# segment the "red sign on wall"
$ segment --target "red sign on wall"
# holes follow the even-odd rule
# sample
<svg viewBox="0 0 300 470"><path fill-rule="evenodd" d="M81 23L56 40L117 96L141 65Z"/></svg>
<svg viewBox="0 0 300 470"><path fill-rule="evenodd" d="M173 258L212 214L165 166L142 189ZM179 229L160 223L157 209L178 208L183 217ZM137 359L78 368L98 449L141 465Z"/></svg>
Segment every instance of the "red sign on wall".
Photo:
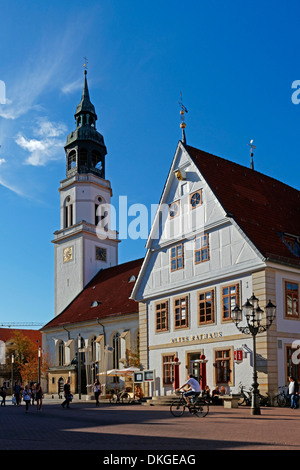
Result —
<svg viewBox="0 0 300 470"><path fill-rule="evenodd" d="M239 362L243 361L243 350L241 349L239 349L234 351L234 360Z"/></svg>

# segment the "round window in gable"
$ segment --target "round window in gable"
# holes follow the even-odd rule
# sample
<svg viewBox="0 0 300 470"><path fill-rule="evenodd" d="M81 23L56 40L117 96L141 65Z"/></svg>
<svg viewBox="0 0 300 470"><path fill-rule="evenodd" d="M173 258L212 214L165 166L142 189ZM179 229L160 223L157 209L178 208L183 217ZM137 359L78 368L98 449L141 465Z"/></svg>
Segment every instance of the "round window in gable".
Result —
<svg viewBox="0 0 300 470"><path fill-rule="evenodd" d="M191 206L193 209L197 207L202 204L202 191L198 191L194 193L190 196L190 202Z"/></svg>

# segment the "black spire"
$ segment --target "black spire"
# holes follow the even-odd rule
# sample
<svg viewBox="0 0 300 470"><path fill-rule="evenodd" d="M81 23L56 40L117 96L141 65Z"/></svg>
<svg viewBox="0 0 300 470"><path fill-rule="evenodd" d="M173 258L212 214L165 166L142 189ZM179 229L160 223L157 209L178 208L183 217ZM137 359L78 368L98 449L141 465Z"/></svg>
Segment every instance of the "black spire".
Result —
<svg viewBox="0 0 300 470"><path fill-rule="evenodd" d="M97 116L94 105L90 101L87 79L87 69L84 72L84 82L81 100L77 107L75 112L76 130L68 135L65 147L67 162L66 172L68 177L78 173L93 173L105 179L105 156L107 152L103 137L96 129Z"/></svg>

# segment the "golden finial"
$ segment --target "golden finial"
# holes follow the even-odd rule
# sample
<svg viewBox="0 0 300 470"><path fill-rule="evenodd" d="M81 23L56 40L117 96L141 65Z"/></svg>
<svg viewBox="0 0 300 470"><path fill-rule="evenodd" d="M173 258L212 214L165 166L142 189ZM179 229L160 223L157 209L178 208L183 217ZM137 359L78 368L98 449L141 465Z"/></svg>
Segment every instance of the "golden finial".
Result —
<svg viewBox="0 0 300 470"><path fill-rule="evenodd" d="M85 70L85 75L87 72L87 68L88 60L86 56L84 58L84 62L83 66Z"/></svg>
<svg viewBox="0 0 300 470"><path fill-rule="evenodd" d="M185 117L185 113L189 112L188 111L187 108L183 105L182 98L182 94L180 91L180 96L181 98L179 102L178 102L180 106L181 110L180 109L181 118L181 122L180 126L182 130L182 141L185 145L186 142L186 140L185 131L186 125L184 121Z"/></svg>

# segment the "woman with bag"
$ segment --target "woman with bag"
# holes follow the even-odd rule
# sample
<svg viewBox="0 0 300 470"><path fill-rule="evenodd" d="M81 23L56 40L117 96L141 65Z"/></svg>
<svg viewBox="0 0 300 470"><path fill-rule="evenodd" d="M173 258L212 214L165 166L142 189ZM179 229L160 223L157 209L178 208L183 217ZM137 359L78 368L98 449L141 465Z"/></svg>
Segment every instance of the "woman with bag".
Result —
<svg viewBox="0 0 300 470"><path fill-rule="evenodd" d="M31 393L32 395L31 389L30 389L28 384L27 384L24 389L23 394L23 400L24 400L26 405L25 412L27 413L29 411L29 407L31 400Z"/></svg>

